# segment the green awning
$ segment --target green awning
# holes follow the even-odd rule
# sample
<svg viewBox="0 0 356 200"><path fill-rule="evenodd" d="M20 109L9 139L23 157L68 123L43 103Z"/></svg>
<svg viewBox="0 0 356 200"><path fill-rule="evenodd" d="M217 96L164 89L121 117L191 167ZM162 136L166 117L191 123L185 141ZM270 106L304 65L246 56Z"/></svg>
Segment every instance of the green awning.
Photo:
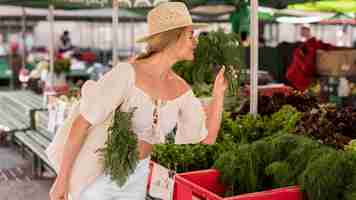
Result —
<svg viewBox="0 0 356 200"><path fill-rule="evenodd" d="M30 7L37 8L47 8L50 4L54 5L56 9L63 9L67 10L76 9L101 8L108 7L112 7L112 0L0 0L0 5L9 5ZM246 1L244 0L173 0L176 1L185 2L190 8L203 5L234 5L240 1ZM311 1L318 1L316 0L259 0L260 6L264 6L276 8L280 9L286 7L291 4L300 3ZM170 0L119 0L120 5L128 6L132 8L137 7L153 7L158 4Z"/></svg>
<svg viewBox="0 0 356 200"><path fill-rule="evenodd" d="M347 13L355 13L356 11L356 1L354 0L322 0L324 1L320 1L307 3L291 5L290 4L289 8L294 9L298 9L308 11L317 11L328 12Z"/></svg>
<svg viewBox="0 0 356 200"><path fill-rule="evenodd" d="M101 8L108 7L112 7L112 0L20 0L0 0L0 5L7 5L20 6L36 8L48 8L51 4L55 6L56 9L63 9L67 10L78 9Z"/></svg>

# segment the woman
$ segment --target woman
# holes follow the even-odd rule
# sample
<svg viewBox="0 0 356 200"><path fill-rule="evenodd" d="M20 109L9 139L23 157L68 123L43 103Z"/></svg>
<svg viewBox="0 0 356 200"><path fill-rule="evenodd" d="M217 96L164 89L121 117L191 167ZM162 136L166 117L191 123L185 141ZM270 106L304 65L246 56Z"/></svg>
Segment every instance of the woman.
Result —
<svg viewBox="0 0 356 200"><path fill-rule="evenodd" d="M172 65L180 60L193 60L196 46L196 40L193 35L193 29L203 26L205 24L194 24L184 3L172 2L162 4L151 11L148 15L149 35L138 41L148 43L148 52L129 63L120 63L96 83L88 82L83 86L80 107L80 115L74 120L65 149L57 178L50 192L51 200L67 199L68 190L80 194L72 196L81 200L99 199L103 200L114 199L141 200L145 199L149 159L153 144L162 143L166 135L177 125L176 144L193 143L213 144L216 139L220 126L224 95L227 85L224 79L224 68L219 73L214 83L213 98L205 113L200 101L194 95L188 84L171 70ZM86 165L79 160L78 155L87 147L82 147L86 138L94 134L91 128L100 127L116 107L123 102L123 110L129 110L129 108L136 107L132 121L133 130L138 137L139 155L140 161L134 172L123 186L119 187L111 180L109 175L102 174L100 168L87 174L95 174L97 170L99 175L91 181L86 181L80 189L70 189L70 178L75 179L77 173L81 173L94 165L98 165L99 161L91 162ZM104 128L96 137L103 138L106 130ZM79 166L74 168L74 163Z"/></svg>

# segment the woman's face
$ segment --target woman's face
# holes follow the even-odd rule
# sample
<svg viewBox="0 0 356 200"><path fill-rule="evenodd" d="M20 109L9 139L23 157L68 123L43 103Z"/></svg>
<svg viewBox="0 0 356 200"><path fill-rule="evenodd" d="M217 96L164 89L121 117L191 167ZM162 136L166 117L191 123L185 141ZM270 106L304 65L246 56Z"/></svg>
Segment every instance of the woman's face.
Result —
<svg viewBox="0 0 356 200"><path fill-rule="evenodd" d="M192 27L186 27L182 33L180 37L177 42L176 47L177 56L179 60L193 60L194 58L194 51L197 45L197 43Z"/></svg>

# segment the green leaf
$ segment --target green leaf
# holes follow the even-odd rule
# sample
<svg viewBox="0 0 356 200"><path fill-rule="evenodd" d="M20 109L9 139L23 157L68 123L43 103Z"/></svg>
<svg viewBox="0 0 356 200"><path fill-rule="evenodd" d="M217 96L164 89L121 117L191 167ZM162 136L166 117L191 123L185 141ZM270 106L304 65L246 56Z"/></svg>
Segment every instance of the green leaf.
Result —
<svg viewBox="0 0 356 200"><path fill-rule="evenodd" d="M131 121L133 113L135 109L133 109L129 112L122 112L118 108L114 113L114 115L111 124L108 129L108 138L103 149L99 149L99 153L101 153L101 156L105 173L110 175L112 180L119 186L123 186L126 182L129 175L133 173L139 161L139 154L137 140L137 135L131 130L132 121Z"/></svg>

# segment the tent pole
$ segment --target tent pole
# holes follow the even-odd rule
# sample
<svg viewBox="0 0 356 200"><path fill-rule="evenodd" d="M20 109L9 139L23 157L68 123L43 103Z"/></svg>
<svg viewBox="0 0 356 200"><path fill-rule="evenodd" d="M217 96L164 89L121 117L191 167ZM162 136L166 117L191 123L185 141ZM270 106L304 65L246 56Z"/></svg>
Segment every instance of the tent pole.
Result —
<svg viewBox="0 0 356 200"><path fill-rule="evenodd" d="M55 6L51 5L49 7L49 13L48 18L50 26L50 33L49 50L50 66L49 81L50 79L49 84L50 88L52 89L54 82L53 84L54 78L53 80L54 72L54 36L54 7Z"/></svg>
<svg viewBox="0 0 356 200"><path fill-rule="evenodd" d="M135 25L135 21L132 17L130 25L131 29L131 35L130 33L131 39L131 50L130 54L131 53L130 57L134 56L135 52L134 53L135 49L135 28L134 23Z"/></svg>
<svg viewBox="0 0 356 200"><path fill-rule="evenodd" d="M25 68L26 51L26 49L25 35L26 29L26 14L25 7L22 6L22 29L21 33L22 43L23 48L22 49L22 68Z"/></svg>
<svg viewBox="0 0 356 200"><path fill-rule="evenodd" d="M97 32L96 32L97 30L95 26L96 24L95 25L95 20L91 20L90 25L91 32L90 43L88 46L88 50L89 49L91 50L95 45L95 39Z"/></svg>
<svg viewBox="0 0 356 200"><path fill-rule="evenodd" d="M250 47L251 55L250 77L250 108L250 113L256 116L258 112L258 59L258 33L259 35L258 28L258 0L251 0L251 23L250 27L251 39L251 49Z"/></svg>
<svg viewBox="0 0 356 200"><path fill-rule="evenodd" d="M354 38L353 40L354 36L354 30L353 32L354 28L352 25L349 25L350 39L351 43L351 47L354 48L355 48L354 45Z"/></svg>
<svg viewBox="0 0 356 200"><path fill-rule="evenodd" d="M11 44L11 38L12 30L11 21L9 20L5 21L4 19L4 25L6 21L7 23L7 27L6 42L10 44ZM11 51L7 54L9 66L10 68L7 70L11 70L12 73L14 73L12 69L11 62L12 64L12 59L13 59ZM9 86L10 84L10 89L13 90L14 88L14 80L12 74L10 80Z"/></svg>
<svg viewBox="0 0 356 200"><path fill-rule="evenodd" d="M53 95L54 90L53 85L54 87L54 8L53 4L50 4L49 6L48 13L48 17L47 19L50 26L50 37L48 46L49 54L50 65L48 66L50 67L49 72L47 76L47 82L45 85L45 89L43 95L43 102L42 102L44 107L47 107L47 105L49 101L49 96L52 95Z"/></svg>
<svg viewBox="0 0 356 200"><path fill-rule="evenodd" d="M82 38L83 36L82 32L83 22L79 22L78 26L79 28L79 45L77 46L81 47L85 46L83 44Z"/></svg>
<svg viewBox="0 0 356 200"><path fill-rule="evenodd" d="M117 47L118 49L118 34L119 16L119 5L117 0L113 0L112 3L113 8L112 11L113 11L112 16L112 39L113 43L112 56L112 65L115 67L119 60L118 57Z"/></svg>

